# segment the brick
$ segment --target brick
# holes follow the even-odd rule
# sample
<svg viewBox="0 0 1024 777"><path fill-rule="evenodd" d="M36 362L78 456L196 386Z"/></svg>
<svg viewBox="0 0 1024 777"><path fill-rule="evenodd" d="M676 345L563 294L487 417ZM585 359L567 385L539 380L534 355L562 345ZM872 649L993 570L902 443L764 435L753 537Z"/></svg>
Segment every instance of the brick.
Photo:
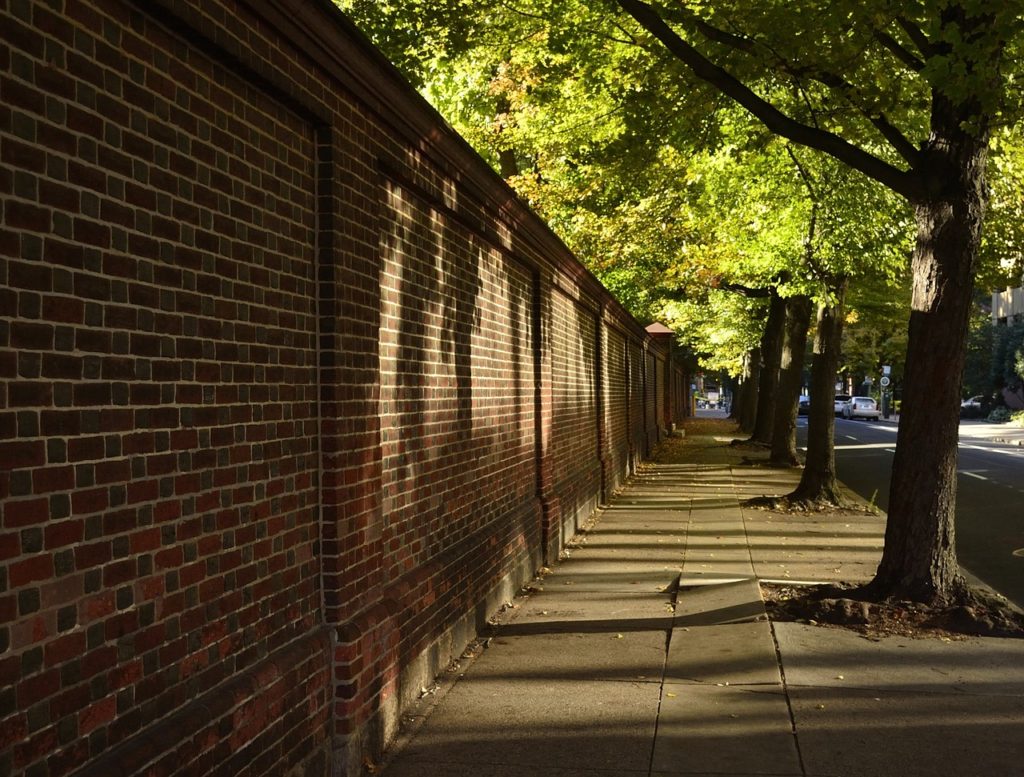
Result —
<svg viewBox="0 0 1024 777"><path fill-rule="evenodd" d="M11 564L8 570L8 577L10 584L14 587L21 587L33 582L50 578L54 575L53 561L52 556L40 554Z"/></svg>
<svg viewBox="0 0 1024 777"><path fill-rule="evenodd" d="M44 497L29 499L8 501L3 506L3 523L7 529L43 523L49 519L49 501Z"/></svg>
<svg viewBox="0 0 1024 777"><path fill-rule="evenodd" d="M52 491L60 491L73 489L75 483L74 468L69 466L61 466L34 470L32 474L33 484L33 490L37 493L44 493Z"/></svg>
<svg viewBox="0 0 1024 777"><path fill-rule="evenodd" d="M80 518L48 523L44 531L44 542L47 549L59 548L81 542L84 536L84 523Z"/></svg>
<svg viewBox="0 0 1024 777"><path fill-rule="evenodd" d="M16 348L31 350L52 350L54 342L54 328L51 324L16 321L11 325L11 345Z"/></svg>
<svg viewBox="0 0 1024 777"><path fill-rule="evenodd" d="M85 646L85 632L76 632L50 642L45 649L45 662L47 667L60 665L81 654Z"/></svg>
<svg viewBox="0 0 1024 777"><path fill-rule="evenodd" d="M116 696L110 695L90 705L78 715L79 734L86 735L98 727L113 720L116 710Z"/></svg>
<svg viewBox="0 0 1024 777"><path fill-rule="evenodd" d="M74 515L80 515L99 512L109 507L108 489L102 488L83 491L77 491L72 494L72 511Z"/></svg>

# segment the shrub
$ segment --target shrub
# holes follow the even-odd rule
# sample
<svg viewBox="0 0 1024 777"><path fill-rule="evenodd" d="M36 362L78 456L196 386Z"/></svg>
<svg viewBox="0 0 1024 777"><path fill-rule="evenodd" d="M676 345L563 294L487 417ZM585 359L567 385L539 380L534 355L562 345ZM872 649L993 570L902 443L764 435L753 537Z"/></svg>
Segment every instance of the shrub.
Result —
<svg viewBox="0 0 1024 777"><path fill-rule="evenodd" d="M1012 424L1017 426L1024 427L1024 410L1013 412L1010 420Z"/></svg>
<svg viewBox="0 0 1024 777"><path fill-rule="evenodd" d="M1006 406L1000 406L993 409L988 416L987 420L992 423L1004 423L1009 421L1011 417L1011 412Z"/></svg>

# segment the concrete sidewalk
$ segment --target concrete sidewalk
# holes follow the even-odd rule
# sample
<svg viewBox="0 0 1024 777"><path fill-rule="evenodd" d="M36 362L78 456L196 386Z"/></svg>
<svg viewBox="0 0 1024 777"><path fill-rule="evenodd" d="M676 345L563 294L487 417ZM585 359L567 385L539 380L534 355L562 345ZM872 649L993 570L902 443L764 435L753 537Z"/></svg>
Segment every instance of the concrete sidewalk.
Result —
<svg viewBox="0 0 1024 777"><path fill-rule="evenodd" d="M796 482L797 472L745 465L726 439L689 437L634 479L602 513L565 560L506 612L489 643L422 701L382 771L388 777L464 776L715 775L963 777L1024 775L1024 641L974 638L961 640L888 638L875 642L844 630L768 621L757 580L804 581L867 580L880 556L884 523L882 515L791 515L740 508L741 501L756 495L786 493Z"/></svg>

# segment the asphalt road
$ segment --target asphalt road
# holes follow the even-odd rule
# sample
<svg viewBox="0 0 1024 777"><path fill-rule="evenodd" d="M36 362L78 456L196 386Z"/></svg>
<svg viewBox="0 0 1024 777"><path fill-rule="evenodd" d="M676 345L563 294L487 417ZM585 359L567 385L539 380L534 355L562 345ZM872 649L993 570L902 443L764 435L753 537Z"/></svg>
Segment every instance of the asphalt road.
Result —
<svg viewBox="0 0 1024 777"><path fill-rule="evenodd" d="M959 453L956 525L958 556L963 567L1019 606L1024 607L1024 448L962 436ZM883 510L887 509L890 473L896 437L896 424L883 422L849 421L837 418L835 434L837 469L840 480L851 489ZM806 419L800 418L799 444L805 445Z"/></svg>

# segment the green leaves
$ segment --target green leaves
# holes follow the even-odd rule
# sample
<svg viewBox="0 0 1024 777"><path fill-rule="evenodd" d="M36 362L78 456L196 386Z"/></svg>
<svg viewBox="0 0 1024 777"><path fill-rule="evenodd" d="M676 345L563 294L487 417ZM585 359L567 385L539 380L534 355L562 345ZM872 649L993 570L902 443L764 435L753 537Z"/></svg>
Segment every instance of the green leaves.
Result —
<svg viewBox="0 0 1024 777"><path fill-rule="evenodd" d="M699 79L613 0L337 0L454 125L639 318L671 319L695 349L737 366L743 344L756 342L760 310L721 288L725 282L761 287L787 270L783 292L830 297L830 278L851 276L853 313L881 327L886 308L858 310L858 299L899 297L915 232L905 200L835 158L782 141L725 96ZM922 164L921 148L933 141L931 121L937 104L958 110L967 132L993 132L990 215L979 269L986 284L1022 269L1024 167L1019 132L1023 0L716 0L715 4L666 0L653 6L672 30L786 116L845 145L900 176ZM866 284L871 293L858 297L856 284Z"/></svg>

